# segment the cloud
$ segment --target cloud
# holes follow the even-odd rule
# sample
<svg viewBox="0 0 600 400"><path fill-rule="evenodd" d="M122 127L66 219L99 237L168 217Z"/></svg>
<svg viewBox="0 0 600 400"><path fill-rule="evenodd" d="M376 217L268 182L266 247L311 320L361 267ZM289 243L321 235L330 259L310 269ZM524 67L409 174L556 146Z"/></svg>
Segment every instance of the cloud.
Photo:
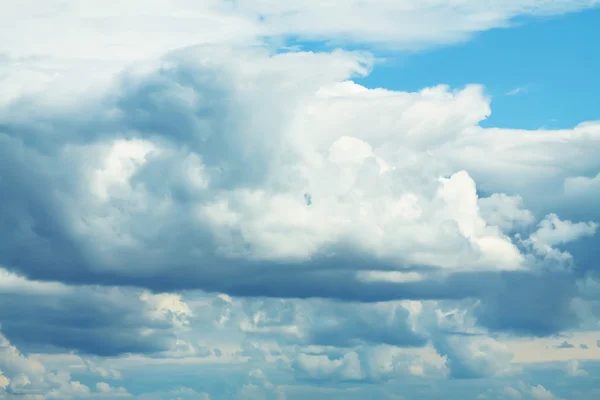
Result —
<svg viewBox="0 0 600 400"><path fill-rule="evenodd" d="M600 189L600 174L593 177L580 176L567 178L564 183L564 191L568 194L575 196L584 194L587 192L592 192L597 193Z"/></svg>
<svg viewBox="0 0 600 400"><path fill-rule="evenodd" d="M448 371L448 377L455 379L475 379L498 376L514 375L518 370L512 363L513 355L507 347L493 338L488 336L477 326L477 322L469 307L461 307L449 308L447 304L441 303L428 304L423 311L421 328L430 333L432 345L440 356L445 358L445 365Z"/></svg>
<svg viewBox="0 0 600 400"><path fill-rule="evenodd" d="M359 380L363 378L362 372L360 368L360 362L356 353L352 352L346 354L340 359L331 359L326 355L312 355L302 354L298 355L295 361L295 368L300 372L306 374L308 378L331 380L334 376L341 380Z"/></svg>
<svg viewBox="0 0 600 400"><path fill-rule="evenodd" d="M104 382L97 382L96 387L97 391L103 395L111 398L120 397L131 397L131 393L130 395L125 388L121 387L116 388Z"/></svg>
<svg viewBox="0 0 600 400"><path fill-rule="evenodd" d="M531 392L533 399L538 400L553 400L558 398L553 394L544 387L540 385L531 388Z"/></svg>
<svg viewBox="0 0 600 400"><path fill-rule="evenodd" d="M408 378L419 378L435 376L442 377L443 372L439 365L429 360L425 361L419 356L407 354L401 349L389 346L375 346L371 347L361 347L350 350L337 351L332 348L314 347L306 348L302 351L291 354L293 360L291 365L296 379L300 381L316 383L335 382L366 382L384 384L401 376Z"/></svg>
<svg viewBox="0 0 600 400"><path fill-rule="evenodd" d="M507 92L506 91L506 96L514 96L522 94L526 94L528 91L526 87L517 87L513 89L512 89Z"/></svg>
<svg viewBox="0 0 600 400"><path fill-rule="evenodd" d="M566 341L563 341L562 343L554 347L561 349L569 349L574 348L576 347L572 344Z"/></svg>
<svg viewBox="0 0 600 400"><path fill-rule="evenodd" d="M449 369L451 378L462 379L468 379L507 375L517 372L511 364L513 356L507 348L493 339L488 337L473 337L457 335L450 335L434 340L434 344L439 353L447 358L447 366Z"/></svg>
<svg viewBox="0 0 600 400"><path fill-rule="evenodd" d="M463 134L488 114L488 103L476 86L451 94L443 86L414 94L371 92L352 84L335 84L323 93L323 87L362 70L363 57L348 53L267 55L263 52L242 52L248 60L245 68L231 66L229 52L198 49L169 57L169 65L144 74L128 73L120 80L122 87L100 103L114 116L83 128L68 120L50 123L71 126L62 132L85 129L89 136L72 142L68 134L61 141L25 146L17 132L34 129L26 123L13 123L4 138L5 148L26 147L7 156L14 172L21 163L58 163L62 167L39 166L35 185L16 179L8 202L13 214L24 216L4 228L26 230L22 196L30 203L42 195L35 192L56 179L46 173L73 170L84 161L89 166L65 177L63 190L68 199L47 200L36 216L36 230L26 235L53 268L54 276L76 280L109 280L151 285L151 278L161 276L164 283L175 285L174 277L165 275L165 259L177 260L178 270L190 278L177 286L226 291L224 276L251 269L257 262L273 271L285 264L289 274L307 269L305 263L336 265L339 255L354 249L368 261L390 264L386 269L410 265L426 265L447 269L518 269L524 267L522 254L510 238L480 216L476 184L468 172L459 170L440 181L448 167L422 171L425 187L411 181L397 154L389 153L395 140L383 127L370 129L368 138L354 120L355 138L320 135L317 129L300 141L299 135L316 122L314 107L362 102L369 108L384 100L406 110L397 123L407 126L406 150L415 157L414 169L430 159L423 145L432 149ZM427 135L409 129L421 120L426 107L437 107L440 127L418 125ZM44 277L32 256L20 255L18 265L23 273ZM44 239L44 207L52 207L57 233ZM353 144L366 151L349 160L338 158L336 148ZM165 235L166 229L138 229L137 218L143 218L145 225L177 226L178 235ZM191 272L200 257L202 265L223 264L219 269L204 269L202 279ZM7 243L6 264L13 264L20 247ZM267 118L268 103L279 109L279 121ZM283 70L287 79L295 79L299 94L283 83ZM455 127L451 113L466 114L472 108ZM103 136L103 132L129 132L123 137ZM58 154L56 162L35 152L36 148L44 154ZM310 208L303 202L303 193L310 193L312 201ZM260 86L240 85L258 79L266 81ZM333 109L328 112L333 121L343 121ZM315 65L305 71L293 66L306 63ZM263 102L259 110L253 109L255 97ZM347 178L331 186L338 173ZM48 249L64 248L60 256ZM390 170L381 170L385 158ZM262 64L261 72L250 68ZM468 197L468 207L459 204ZM111 220L99 218L107 212ZM124 262L133 268L120 268ZM394 182L404 182L403 189Z"/></svg>
<svg viewBox="0 0 600 400"><path fill-rule="evenodd" d="M353 347L364 343L383 344L405 347L420 347L426 345L426 338L412 329L409 319L410 313L403 305L391 303L359 304L347 304L325 301L269 301L249 306L248 320L242 321L241 327L245 332L259 336L279 335L288 342L309 345L344 347ZM255 311L250 311L255 307Z"/></svg>
<svg viewBox="0 0 600 400"><path fill-rule="evenodd" d="M523 199L519 196L509 196L503 193L498 194L494 194L489 197L479 198L478 203L482 217L489 225L496 226L502 229L504 232L509 233L526 228L536 220L533 213L525 208Z"/></svg>
<svg viewBox="0 0 600 400"><path fill-rule="evenodd" d="M370 53L337 50L323 53L272 50L287 41L311 40L412 50L464 40L474 33L508 25L518 16L553 14L579 10L593 3L533 0L478 2L330 2L322 8L310 2L294 5L248 0L240 2L146 2L144 16L111 0L98 6L86 1L12 5L0 19L0 27L13 35L27 31L18 47L0 38L0 80L7 88L0 97L0 190L4 197L0 215L0 361L0 397L91 398L129 397L147 389L139 398L284 398L294 385L337 386L376 383L392 387L404 378L506 379L520 372L504 339L514 335L549 336L589 324L595 318L594 287L581 285L582 277L600 271L581 243L596 243L599 214L594 190L600 141L600 124L588 121L569 129L532 131L481 127L491 112L491 101L480 84L454 88L442 85L411 92L364 88L351 80L368 74L377 61ZM504 395L537 399L556 398L546 387L523 384L505 388ZM350 387L341 394L375 399L384 395ZM584 380L586 372L572 361L566 373ZM164 382L174 376L190 383L178 389Z"/></svg>
<svg viewBox="0 0 600 400"><path fill-rule="evenodd" d="M556 400L560 399L543 386L539 385L534 386L530 384L520 381L516 387L505 386L503 394L509 399L520 399L543 400Z"/></svg>
<svg viewBox="0 0 600 400"><path fill-rule="evenodd" d="M158 301L146 294L141 295L134 291L126 289L94 287L68 287L56 284L32 281L16 275L8 275L12 278L8 282L16 282L11 291L0 294L0 318L2 330L7 337L22 349L33 350L52 351L56 349L69 350L76 350L84 353L109 356L130 352L145 352L149 353L167 350L174 341L174 334L172 330L180 326L185 306L177 301L177 296L166 297L157 295ZM31 288L41 289L34 293L31 292Z"/></svg>
<svg viewBox="0 0 600 400"><path fill-rule="evenodd" d="M59 1L53 0L43 4L27 1L7 7L0 21L3 30L0 37L8 37L9 32L24 39L17 46L9 40L0 41L0 50L16 55L49 54L63 59L73 57L101 60L128 60L156 56L175 48L199 44L258 44L263 37L284 41L292 36L305 39L383 45L403 49L411 49L466 40L473 33L506 26L517 16L560 14L593 6L597 1L571 1L523 0L507 2L495 0L483 7L478 1L451 2L435 1L429 4L413 1L352 2L332 1L325 7L316 7L319 3L312 0L292 5L260 0L249 0L234 3L206 0L201 2L152 0L146 3L142 13L113 0L106 1L101 8L91 2ZM78 36L70 35L77 30Z"/></svg>
<svg viewBox="0 0 600 400"><path fill-rule="evenodd" d="M527 210L527 204L542 204L547 193L527 192L544 181L576 173L564 154L579 152L580 163L590 169L598 160L587 153L597 145L595 124L582 125L571 130L526 132L478 127L490 112L490 102L479 85L453 90L443 85L412 93L369 90L347 80L353 76L369 72L370 56L348 52L271 54L263 49L232 49L208 46L182 50L122 72L103 93L88 96L78 104L51 102L43 96L12 104L2 112L2 165L8 173L0 183L6 194L0 231L4 237L0 259L10 273L18 272L35 280L49 280L80 284L135 285L158 291L197 289L239 296L314 297L369 302L396 300L479 299L475 312L478 323L492 331L540 335L551 335L578 324L570 304L577 291L575 277L564 271L548 271L548 251L596 232L595 223L564 220L550 212L532 233L535 211ZM178 304L175 298L153 297L147 307L136 300L140 308L155 307L154 312L139 314L131 339L91 350L91 343L78 343L75 348L103 354L169 351L172 325L186 326L187 310L164 309ZM9 321L5 331L12 338L65 347L67 335L23 334ZM383 325L378 337L345 333L345 342L379 340L396 345L411 336L392 336L393 325ZM334 315L340 325L370 326L378 323L375 316L345 317L346 309ZM312 326L303 333L324 344L331 328ZM151 340L134 332L163 323L166 331L155 331ZM513 174L517 172L528 189L515 188ZM536 300L552 286L554 296L543 303ZM178 342L178 355L193 350L187 342ZM567 141L558 152L552 145L559 140ZM525 239L510 236L517 230Z"/></svg>
<svg viewBox="0 0 600 400"><path fill-rule="evenodd" d="M549 273L504 275L496 285L490 287L490 291L475 308L474 312L478 319L479 323L491 330L509 332L524 335L548 336L577 325L579 321L576 315L571 300L577 295L577 289L574 278L566 273ZM546 296L549 291L560 295L550 297ZM539 302L539 298L545 298L545 302Z"/></svg>
<svg viewBox="0 0 600 400"><path fill-rule="evenodd" d="M2 278L0 281L0 295L7 295L18 294L41 295L64 294L68 293L71 289L69 287L59 282L41 282L29 280L17 274L11 272L4 268L0 267L0 277Z"/></svg>
<svg viewBox="0 0 600 400"><path fill-rule="evenodd" d="M10 381L8 378L2 375L0 377L0 389L7 389L5 388L9 385Z"/></svg>
<svg viewBox="0 0 600 400"><path fill-rule="evenodd" d="M538 230L530 235L528 241L537 252L553 258L570 258L569 254L562 253L553 248L553 246L564 244L577 240L582 237L595 235L598 228L598 224L591 221L586 223L585 222L573 223L570 221L561 221L556 214L549 214L538 224Z"/></svg>
<svg viewBox="0 0 600 400"><path fill-rule="evenodd" d="M578 360L570 360L567 364L567 374L570 376L574 377L581 376L579 377L589 376L588 372L583 369L580 368L580 364Z"/></svg>
<svg viewBox="0 0 600 400"><path fill-rule="evenodd" d="M5 399L33 399L31 400L86 398L102 397L108 394L119 397L129 395L122 388L110 391L110 386L102 382L97 385L98 392L92 392L88 386L72 378L69 372L65 370L49 370L40 362L33 357L24 355L0 333L0 371L0 398Z"/></svg>

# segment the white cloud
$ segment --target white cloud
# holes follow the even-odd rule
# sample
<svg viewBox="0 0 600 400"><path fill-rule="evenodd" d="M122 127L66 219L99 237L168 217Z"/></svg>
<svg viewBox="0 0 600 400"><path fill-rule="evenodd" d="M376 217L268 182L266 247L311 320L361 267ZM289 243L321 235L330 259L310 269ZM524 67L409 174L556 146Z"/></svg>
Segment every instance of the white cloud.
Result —
<svg viewBox="0 0 600 400"><path fill-rule="evenodd" d="M580 367L580 362L577 360L571 360L567 362L567 373L568 375L573 377L582 376L589 376L588 372L581 368Z"/></svg>
<svg viewBox="0 0 600 400"><path fill-rule="evenodd" d="M50 54L54 56L96 59L127 59L156 56L175 48L198 44L232 43L243 44L257 43L261 37L277 37L298 36L306 38L381 44L406 49L441 43L450 43L466 39L473 33L508 25L512 18L523 15L539 15L556 14L582 9L596 4L596 0L495 0L482 3L474 0L448 1L436 0L425 2L413 0L394 1L390 0L361 2L329 1L325 4L314 0L292 3L263 0L247 0L235 2L176 0L178 1L155 0L145 1L143 9L130 3L113 0L104 1L101 6L93 1L47 1L42 3L33 0L5 4L0 22L1 32L0 51L19 55Z"/></svg>
<svg viewBox="0 0 600 400"><path fill-rule="evenodd" d="M527 255L509 235L513 229L527 229L534 217L527 204L543 204L553 186L544 183L573 175L572 158L577 157L580 168L592 168L599 162L593 155L599 138L595 124L579 125L572 130L522 131L481 127L477 124L490 114L490 102L479 85L456 90L441 85L412 93L367 89L347 80L354 75L368 73L370 58L360 53L336 52L328 54L299 53L272 55L266 51L206 47L177 52L158 62L141 65L120 75L106 95L85 103L83 112L77 105L60 106L61 113L47 110L45 103L32 102L26 115L44 116L65 129L50 146L58 157L41 158L33 148L25 147L20 158L9 157L12 171L19 171L21 163L38 163L39 179L47 184L64 182L60 197L52 200L65 237L77 244L83 260L77 260L79 274L94 271L135 279L162 276L164 284L224 291L235 284L254 283L243 275L258 264L272 278L283 263L294 269L303 264L334 262L350 250L373 262L371 277L424 265L451 271L518 270L534 267L537 253ZM572 240L592 233L593 223L560 222L550 215L530 240L540 246L561 232L572 232ZM25 110L12 109L4 118L16 120L41 141L46 136L24 120ZM62 117L86 112L96 106L95 117L84 121ZM5 149L22 146L19 136L5 136ZM366 271L363 265L344 262L350 272ZM28 196L47 196L36 185ZM19 202L15 200L14 213L25 213ZM173 267L187 278L174 279ZM28 230L24 222L9 229ZM41 239L31 234L32 246ZM489 195L481 199L478 192L484 190ZM87 136L72 136L81 129ZM18 248L7 243L8 252Z"/></svg>
<svg viewBox="0 0 600 400"><path fill-rule="evenodd" d="M121 372L115 369L109 367L103 366L101 360L85 358L81 358L81 360L85 366L88 371L101 377L107 379L122 380L123 378Z"/></svg>
<svg viewBox="0 0 600 400"><path fill-rule="evenodd" d="M571 221L561 221L556 214L550 214L543 219L539 224L538 230L530 236L530 240L537 246L552 246L564 244L575 241L584 236L591 236L595 234L599 224L592 222L584 222L574 223Z"/></svg>
<svg viewBox="0 0 600 400"><path fill-rule="evenodd" d="M475 32L508 25L515 16L561 13L592 5L595 1L539 0L481 1L307 1L300 4L265 0L224 1L150 0L140 9L122 1L13 2L0 17L0 62L0 149L2 206L0 257L0 296L47 296L27 309L57 310L58 297L75 308L72 334L82 351L147 353L50 369L41 356L24 355L0 335L0 397L11 391L58 399L130 397L126 388L105 382L124 377L111 365L124 366L127 373L145 367L218 365L250 372L226 389L242 398L285 399L285 391L270 382L269 368L298 378L331 381L385 381L402 377L495 377L515 374L514 348L487 334L472 309L502 290L490 279L468 274L533 269L546 262L547 254L563 256L555 247L595 234L598 224L559 219L574 197L590 208L595 207L598 177L588 177L600 168L600 123L585 123L571 129L530 131L480 127L491 112L491 101L479 84L457 89L442 85L410 93L380 89L370 90L351 81L354 76L367 75L375 60L369 53L349 52L273 54L261 45L291 36L411 49L463 40ZM382 287L399 298L449 298L453 300L346 304L327 300L249 300L227 296L169 293L164 290L197 288L253 296L331 297L373 301ZM146 286L160 293L98 289L92 308L67 294L97 289L36 280L47 279L49 270L60 280ZM545 387L524 384L503 389L509 398L556 399ZM210 398L209 393L184 388L147 395L141 398ZM74 379L76 370L102 376L94 390ZM501 305L518 303L528 324L537 307L498 295ZM551 312L570 301L570 293L546 303ZM118 75L111 75L130 61L158 56L176 50L160 59L132 64ZM498 320L523 323L509 306ZM570 376L585 376L576 360L566 366ZM543 314L555 331L564 327L560 317ZM523 242L511 235L518 231L530 232L536 220L539 227ZM64 345L67 337L58 333L50 344ZM600 220L600 213L593 209L589 219ZM114 326L109 322L120 317L125 323Z"/></svg>
<svg viewBox="0 0 600 400"><path fill-rule="evenodd" d="M292 361L291 366L297 378L305 380L332 382L346 381L351 382L376 382L383 383L401 378L406 379L416 378L418 379L435 377L440 378L445 375L443 360L430 349L416 351L390 346L381 345L369 347L360 347L352 349L337 349L330 347L309 346L299 350L287 352Z"/></svg>
<svg viewBox="0 0 600 400"><path fill-rule="evenodd" d="M515 230L525 228L534 222L535 218L531 211L525 209L523 199L519 196L511 196L501 193L496 193L489 197L479 198L478 202L482 217L489 225L501 228L504 232L509 233Z"/></svg>
<svg viewBox="0 0 600 400"><path fill-rule="evenodd" d="M523 242L531 246L536 252L544 257L561 261L571 261L572 257L568 252L562 252L555 247L561 245L575 241L583 237L595 235L599 225L593 221L574 223L571 221L563 221L555 214L549 214L539 222L537 230L530 235L528 239Z"/></svg>
<svg viewBox="0 0 600 400"><path fill-rule="evenodd" d="M502 398L518 400L522 399L541 400L560 400L560 398L556 396L550 391L541 385L533 385L520 381L516 387L506 386L503 391L504 396L500 398Z"/></svg>
<svg viewBox="0 0 600 400"><path fill-rule="evenodd" d="M74 397L88 396L91 392L90 388L78 381L72 381L69 373L65 371L61 371L56 373L52 372L47 375L47 380L57 387L49 391L47 395L48 399L70 399Z"/></svg>
<svg viewBox="0 0 600 400"><path fill-rule="evenodd" d="M416 272L384 271L359 271L357 274L357 279L361 281L370 282L391 282L395 283L414 282L418 282L423 280L426 278L424 276Z"/></svg>
<svg viewBox="0 0 600 400"><path fill-rule="evenodd" d="M125 388L121 387L113 387L109 384L104 382L98 382L96 385L97 392L104 396L111 398L120 397L131 397L131 393L130 395Z"/></svg>
<svg viewBox="0 0 600 400"><path fill-rule="evenodd" d="M40 362L33 357L24 355L0 333L0 380L0 399L15 399L20 398L41 400L50 399L69 399L80 396L87 397L92 393L87 386L78 381L72 380L68 370L50 371Z"/></svg>
<svg viewBox="0 0 600 400"><path fill-rule="evenodd" d="M358 354L354 352L349 352L340 359L331 359L326 355L316 355L300 354L296 357L295 364L296 369L306 374L312 379L323 379L328 380L332 379L345 380L359 380L364 379Z"/></svg>
<svg viewBox="0 0 600 400"><path fill-rule="evenodd" d="M600 173L594 177L587 177L583 176L566 178L564 185L564 190L567 195L571 195L580 196L586 193L596 193L600 192Z"/></svg>
<svg viewBox="0 0 600 400"><path fill-rule="evenodd" d="M148 305L147 313L150 318L158 320L166 320L171 322L177 327L181 328L189 324L189 319L193 316L193 312L185 302L181 300L180 295L166 293L156 294L152 294L148 292L144 292L140 297L142 301L146 302Z"/></svg>
<svg viewBox="0 0 600 400"><path fill-rule="evenodd" d="M69 287L59 282L47 282L33 281L9 271L4 268L0 267L0 294L14 294L41 295L65 293L69 292Z"/></svg>
<svg viewBox="0 0 600 400"><path fill-rule="evenodd" d="M493 228L487 227L485 222L479 214L478 200L476 190L475 183L465 170L455 174L449 179L442 179L443 185L439 193L446 202L446 210L456 222L463 236L469 239L474 245L479 247L485 258L503 269L519 269L523 260L519 251L509 238L504 236Z"/></svg>
<svg viewBox="0 0 600 400"><path fill-rule="evenodd" d="M279 337L283 343L346 347L351 347L366 343L375 344L387 344L397 346L423 346L427 340L414 330L410 320L410 311L400 302L391 302L368 304L346 304L322 300L271 300L257 302L248 301L245 306L247 315L240 324L241 329L258 337Z"/></svg>
<svg viewBox="0 0 600 400"><path fill-rule="evenodd" d="M20 380L25 379L30 382L39 383L46 371L43 365L37 361L31 358L25 356L1 334L0 335L0 370L2 370L5 377L14 382L14 377L25 377Z"/></svg>
<svg viewBox="0 0 600 400"><path fill-rule="evenodd" d="M537 386L531 388L531 392L533 399L538 400L554 400L558 399L554 394L541 385L537 385Z"/></svg>
<svg viewBox="0 0 600 400"><path fill-rule="evenodd" d="M528 90L527 89L526 87L519 87L512 89L505 94L508 96L513 96L521 94L526 94Z"/></svg>
<svg viewBox="0 0 600 400"><path fill-rule="evenodd" d="M445 366L450 377L461 379L507 376L520 372L519 368L513 364L513 352L504 344L498 340L487 335L485 331L478 327L468 307L448 309L434 302L426 303L421 318L421 328L427 331L431 336L432 344L440 356L445 357Z"/></svg>

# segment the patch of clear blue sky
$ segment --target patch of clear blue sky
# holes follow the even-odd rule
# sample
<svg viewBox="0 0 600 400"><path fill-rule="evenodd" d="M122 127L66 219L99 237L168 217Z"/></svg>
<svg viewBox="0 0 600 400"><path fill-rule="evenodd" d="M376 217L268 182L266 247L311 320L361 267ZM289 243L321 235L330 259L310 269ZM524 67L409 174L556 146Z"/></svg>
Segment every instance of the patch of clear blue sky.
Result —
<svg viewBox="0 0 600 400"><path fill-rule="evenodd" d="M526 18L518 20L509 28L496 29L477 34L466 42L409 54L374 52L387 60L378 65L368 77L355 81L369 88L381 87L394 90L416 91L428 86L447 84L454 88L460 88L471 83L483 84L492 98L492 116L481 124L485 126L534 129L543 128L569 128L583 121L600 119L600 8L549 18ZM331 48L326 43L293 41L289 43L307 50L321 50ZM511 96L506 93L521 87L520 93Z"/></svg>

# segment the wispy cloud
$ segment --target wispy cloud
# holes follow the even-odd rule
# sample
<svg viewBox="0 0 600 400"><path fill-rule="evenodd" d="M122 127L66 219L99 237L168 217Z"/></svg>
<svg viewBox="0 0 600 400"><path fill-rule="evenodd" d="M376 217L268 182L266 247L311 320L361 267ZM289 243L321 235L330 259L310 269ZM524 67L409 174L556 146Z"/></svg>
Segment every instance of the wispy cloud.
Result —
<svg viewBox="0 0 600 400"><path fill-rule="evenodd" d="M506 96L510 96L523 95L528 93L528 89L525 87L517 87L505 93Z"/></svg>

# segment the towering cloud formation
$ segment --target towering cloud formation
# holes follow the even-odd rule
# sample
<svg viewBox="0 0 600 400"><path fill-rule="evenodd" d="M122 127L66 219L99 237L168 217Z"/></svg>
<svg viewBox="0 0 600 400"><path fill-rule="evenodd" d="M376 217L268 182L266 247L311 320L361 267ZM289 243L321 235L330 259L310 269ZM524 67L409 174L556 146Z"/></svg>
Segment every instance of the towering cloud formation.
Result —
<svg viewBox="0 0 600 400"><path fill-rule="evenodd" d="M2 90L0 108L0 398L283 398L303 395L301 384L314 388L326 382L371 382L394 385L400 376L420 380L510 377L521 372L507 343L516 336L545 337L583 328L595 330L598 311L597 262L592 255L598 244L597 174L600 169L600 123L588 122L563 130L522 130L481 127L491 112L491 100L481 85L427 87L415 92L369 89L354 82L369 73L378 60L367 52L341 50L314 52L283 48L292 35L305 40L328 40L406 50L465 40L473 33L506 25L516 16L560 13L585 7L590 1L492 1L362 2L291 5L285 2L247 1L166 2L155 0L146 3L144 15L117 2L50 2L33 13L27 1L10 6L0 18L0 50L9 54L0 60ZM555 398L545 387L524 384L501 387L507 398ZM190 363L209 382L191 388L166 386L162 373L188 380ZM582 378L588 373L575 361L566 368L570 376ZM6 36L35 26L17 45ZM154 394L141 393L146 380L152 380ZM141 382L129 388L126 374Z"/></svg>

